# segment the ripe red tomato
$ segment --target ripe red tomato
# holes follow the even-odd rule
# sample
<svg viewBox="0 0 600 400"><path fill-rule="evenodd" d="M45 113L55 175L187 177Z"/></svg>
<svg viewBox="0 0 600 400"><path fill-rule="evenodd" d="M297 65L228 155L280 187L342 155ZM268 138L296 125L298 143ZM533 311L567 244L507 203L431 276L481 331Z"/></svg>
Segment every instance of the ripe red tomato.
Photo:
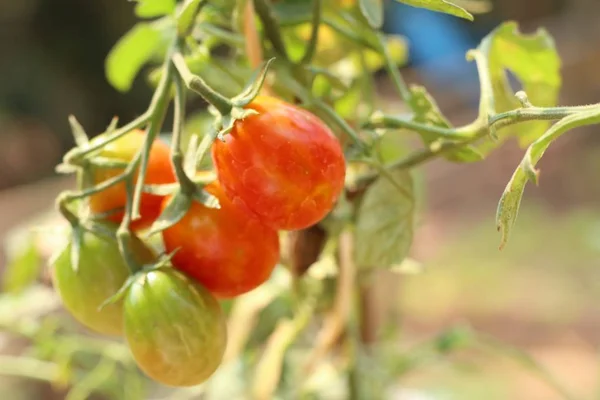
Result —
<svg viewBox="0 0 600 400"><path fill-rule="evenodd" d="M145 182L149 184L162 184L175 182L175 176L170 159L170 149L165 143L157 139L152 143ZM117 209L122 210L109 216L108 220L119 224L122 220L126 203L126 185L122 182L96 194L89 198L90 209L94 213L103 213ZM145 137L145 132L141 130L134 130L103 148L99 155L104 157L128 162L132 160L142 145ZM160 214L163 197L146 193L142 193L140 211L141 218L132 221L130 228L134 230L144 229L152 225ZM94 180L96 184L102 182L122 173L124 169L97 169L94 174Z"/></svg>
<svg viewBox="0 0 600 400"><path fill-rule="evenodd" d="M316 224L331 210L343 189L345 176L345 160L340 143L327 126L313 114L296 106L272 97L258 96L248 107L260 113L235 122L232 132L225 136L225 142L215 141L212 148L212 158L220 181L228 198L241 200L268 225L278 230L297 230Z"/></svg>
<svg viewBox="0 0 600 400"><path fill-rule="evenodd" d="M280 252L278 235L276 231L264 225L238 200L233 202L226 197L216 181L206 186L207 191L218 198L221 205L221 209L210 209L199 203L194 201L186 215L176 224L162 232L166 252L177 250L171 262L175 267L198 281L212 293L221 298L233 297L252 290L267 280L279 259Z"/></svg>
<svg viewBox="0 0 600 400"><path fill-rule="evenodd" d="M138 280L132 284L125 298L124 305L125 336L133 356L141 370L154 380L169 386L191 386L200 384L211 376L220 364L226 347L227 335L225 318L218 302L205 288L172 268L161 268L140 276Z"/></svg>
<svg viewBox="0 0 600 400"><path fill-rule="evenodd" d="M63 249L53 261L51 274L54 287L61 299L66 310L80 323L92 330L105 335L121 335L123 331L123 305L122 301L105 306L102 310L98 310L99 306L118 291L130 275L129 269L120 254L116 240L98 236L93 233L87 231L82 235L78 268L74 270L71 261L71 242ZM140 263L151 263L155 257L154 253L138 239L134 237L132 241L132 251ZM106 230L115 233L118 227L111 223L105 223Z"/></svg>

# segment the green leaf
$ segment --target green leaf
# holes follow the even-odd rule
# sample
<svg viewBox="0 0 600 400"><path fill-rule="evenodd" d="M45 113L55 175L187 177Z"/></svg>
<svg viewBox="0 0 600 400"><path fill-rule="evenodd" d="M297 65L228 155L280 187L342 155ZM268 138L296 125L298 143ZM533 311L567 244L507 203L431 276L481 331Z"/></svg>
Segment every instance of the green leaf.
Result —
<svg viewBox="0 0 600 400"><path fill-rule="evenodd" d="M179 37L183 37L187 36L193 27L195 17L198 13L198 9L202 3L207 4L202 0L186 0L183 5L178 17L177 24L177 30Z"/></svg>
<svg viewBox="0 0 600 400"><path fill-rule="evenodd" d="M137 0L137 4L135 8L135 12L138 17L145 18L152 18L161 16L172 13L175 9L176 4L176 0Z"/></svg>
<svg viewBox="0 0 600 400"><path fill-rule="evenodd" d="M39 275L42 264L41 258L33 236L26 237L26 243L8 260L4 274L3 291L13 293L18 293L25 289L35 282Z"/></svg>
<svg viewBox="0 0 600 400"><path fill-rule="evenodd" d="M528 180L532 180L536 183L539 172L535 170L535 166L551 143L567 131L585 125L597 124L600 123L600 107L566 117L552 126L547 132L529 146L523 159L508 183L499 202L496 218L497 228L502 234L500 248L501 250L506 244L517 217L521 201L525 186Z"/></svg>
<svg viewBox="0 0 600 400"><path fill-rule="evenodd" d="M129 90L134 79L143 65L148 62L158 48L161 46L162 33L150 23L137 23L130 31L126 33L112 49L107 57L105 64L106 74L108 80L111 85L121 92L125 92Z"/></svg>
<svg viewBox="0 0 600 400"><path fill-rule="evenodd" d="M494 97L494 112L499 113L522 107L520 103L514 95L515 91L509 84L507 71L511 72L519 81L529 100L534 106L543 107L551 107L557 104L559 90L561 85L561 77L560 73L561 63L552 38L546 30L540 29L533 34L527 35L520 33L516 22L508 22L501 25L489 34L481 43L476 51L481 53L487 58L489 77ZM549 122L545 121L531 121L506 129L519 137L520 144L524 146L534 141L548 128Z"/></svg>
<svg viewBox="0 0 600 400"><path fill-rule="evenodd" d="M395 170L387 175L381 175L366 191L357 211L357 218L354 233L354 253L355 261L360 268L390 267L400 264L408 254L413 238L414 211L415 209L412 178L407 170Z"/></svg>
<svg viewBox="0 0 600 400"><path fill-rule="evenodd" d="M382 0L359 0L359 7L362 14L373 29L380 29L383 24L383 7Z"/></svg>
<svg viewBox="0 0 600 400"><path fill-rule="evenodd" d="M396 0L402 3L415 7L424 8L434 11L449 14L458 17L473 21L473 16L463 8L448 1L444 0Z"/></svg>

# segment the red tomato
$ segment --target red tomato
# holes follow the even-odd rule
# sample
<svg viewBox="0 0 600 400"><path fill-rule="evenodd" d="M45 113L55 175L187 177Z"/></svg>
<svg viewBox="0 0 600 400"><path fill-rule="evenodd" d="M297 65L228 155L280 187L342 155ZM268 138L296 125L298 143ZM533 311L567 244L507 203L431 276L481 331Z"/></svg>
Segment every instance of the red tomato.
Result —
<svg viewBox="0 0 600 400"><path fill-rule="evenodd" d="M345 176L345 161L340 143L327 126L313 114L296 106L272 97L258 96L248 107L260 113L235 122L232 132L225 136L225 142L215 141L212 148L212 155L217 174L227 196L242 201L268 225L278 230L297 230L316 224L332 209L343 189Z"/></svg>
<svg viewBox="0 0 600 400"><path fill-rule="evenodd" d="M266 226L237 199L233 202L226 197L216 181L206 186L207 191L218 198L221 205L221 209L210 209L194 201L185 216L176 224L162 232L166 251L171 252L178 249L172 260L174 266L199 282L217 297L230 298L252 290L267 280L279 259L280 252L278 235L276 231Z"/></svg>
<svg viewBox="0 0 600 400"><path fill-rule="evenodd" d="M175 176L170 159L170 149L165 143L157 139L152 143L145 183L150 184L162 184L175 182ZM123 218L126 201L126 191L124 183L120 183L90 197L89 203L92 213L102 213L117 209L122 210L111 215L107 219L119 224ZM145 136L145 132L141 130L134 130L103 148L99 155L104 157L128 162L132 160L143 143ZM143 193L141 199L140 218L133 221L130 226L133 230L144 229L152 225L160 214L162 201L164 197ZM95 184L102 182L122 173L124 169L97 169L94 174Z"/></svg>

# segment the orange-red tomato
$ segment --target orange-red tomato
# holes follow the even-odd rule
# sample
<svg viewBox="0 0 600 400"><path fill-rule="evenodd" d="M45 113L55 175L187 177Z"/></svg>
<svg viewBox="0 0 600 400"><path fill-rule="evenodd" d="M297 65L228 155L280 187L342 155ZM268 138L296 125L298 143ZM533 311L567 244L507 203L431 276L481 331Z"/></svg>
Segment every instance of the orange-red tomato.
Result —
<svg viewBox="0 0 600 400"><path fill-rule="evenodd" d="M206 186L207 191L219 199L221 209L212 209L194 201L186 214L179 222L162 232L166 252L177 250L172 260L174 266L199 282L217 297L230 298L252 290L267 280L279 259L280 252L278 235L276 231L263 224L238 200L232 202L225 196L217 181Z"/></svg>
<svg viewBox="0 0 600 400"><path fill-rule="evenodd" d="M149 184L159 184L172 183L176 180L170 159L170 150L167 144L157 139L152 143L145 182ZM93 213L103 213L117 209L121 210L110 215L107 219L116 223L121 223L126 203L126 193L125 184L121 182L90 197L89 202L90 208ZM132 160L142 145L145 137L145 132L141 130L134 130L103 148L99 155L103 157L128 162ZM134 230L144 229L150 226L160 214L163 197L146 193L142 193L140 211L141 217L133 221L130 226ZM119 168L99 169L94 172L94 180L97 184L120 174L124 170Z"/></svg>
<svg viewBox="0 0 600 400"><path fill-rule="evenodd" d="M225 142L215 141L212 148L212 156L219 180L227 196L243 202L266 224L278 230L298 230L319 222L333 207L344 187L345 171L345 160L339 141L321 120L308 111L273 97L259 96L247 107L260 113L235 122L232 132L225 136Z"/></svg>

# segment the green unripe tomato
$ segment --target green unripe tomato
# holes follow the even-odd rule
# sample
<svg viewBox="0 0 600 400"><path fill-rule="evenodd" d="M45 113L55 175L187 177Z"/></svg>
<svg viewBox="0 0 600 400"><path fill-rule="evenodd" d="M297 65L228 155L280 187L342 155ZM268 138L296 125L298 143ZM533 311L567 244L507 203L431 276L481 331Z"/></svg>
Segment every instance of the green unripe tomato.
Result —
<svg viewBox="0 0 600 400"><path fill-rule="evenodd" d="M166 385L176 387L197 385L208 379L217 369L221 362L226 347L227 337L225 317L215 297L198 283L172 268L160 268L140 276L131 286L125 298L124 306L125 326L125 336L135 360L142 371L156 381Z"/></svg>
<svg viewBox="0 0 600 400"><path fill-rule="evenodd" d="M79 261L77 271L73 267L71 260L71 253L72 239L53 261L52 266L52 280L54 288L58 293L66 310L80 323L97 333L114 336L123 335L123 302L121 301L106 306L99 311L99 306L120 289L129 276L130 272L124 260L120 254L116 240L85 231L82 235L79 253ZM132 241L132 253L141 262L151 263L155 257L154 253L138 239L134 237ZM117 226L106 222L105 227L106 232L116 233Z"/></svg>

